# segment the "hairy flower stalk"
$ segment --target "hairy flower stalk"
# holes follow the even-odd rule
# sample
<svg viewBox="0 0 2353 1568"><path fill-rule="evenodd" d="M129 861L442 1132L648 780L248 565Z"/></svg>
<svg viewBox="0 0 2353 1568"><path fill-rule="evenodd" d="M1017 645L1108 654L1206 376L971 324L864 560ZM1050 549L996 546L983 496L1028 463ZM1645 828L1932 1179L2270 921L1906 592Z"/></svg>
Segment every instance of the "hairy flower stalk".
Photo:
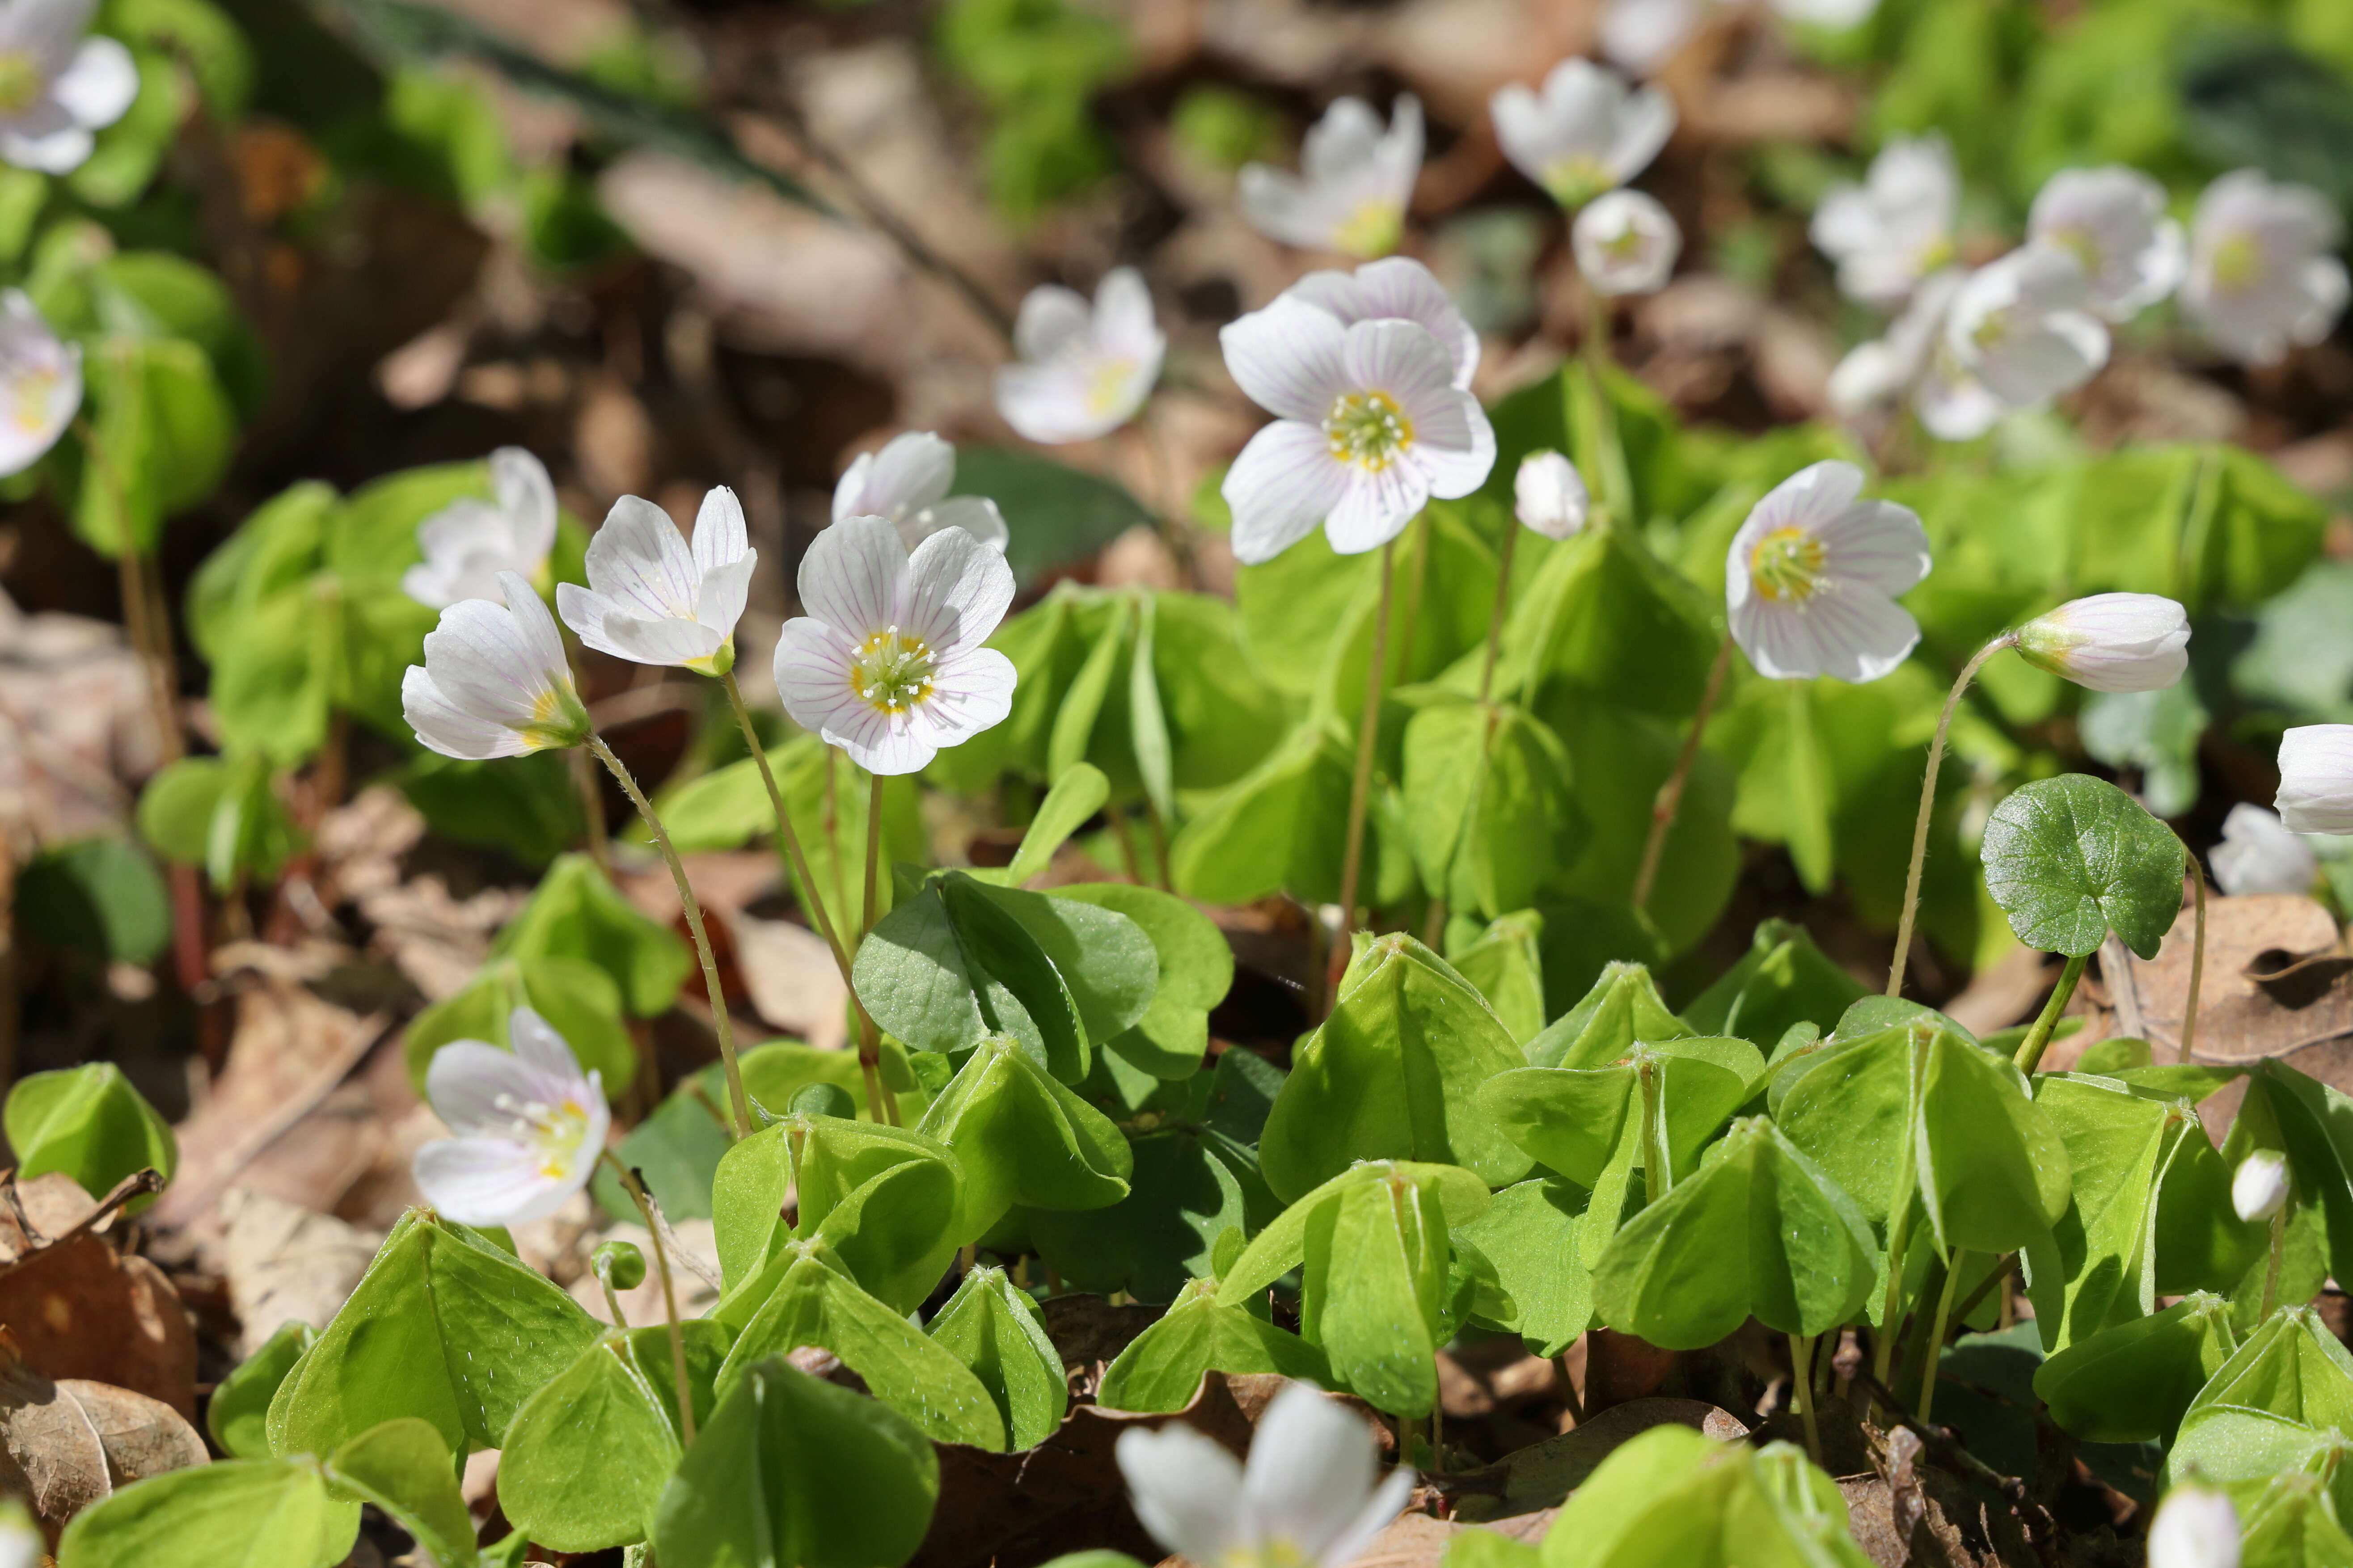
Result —
<svg viewBox="0 0 2353 1568"><path fill-rule="evenodd" d="M1378 590L1368 663L1365 703L1359 717L1343 860L1339 904L1341 927L1333 936L1327 965L1324 1012L1327 1015L1336 1004L1340 984L1350 952L1349 936L1355 928L1364 837L1377 738L1380 706L1385 687L1388 626L1392 603L1394 540L1381 545L1378 571Z"/></svg>
<svg viewBox="0 0 2353 1568"><path fill-rule="evenodd" d="M1637 910L1646 910L1655 882L1669 832L1679 812L1680 803L1701 743L1707 722L1718 700L1729 669L1735 639L1729 629L1717 647L1701 698L1677 760L1654 797L1651 818L1630 900Z"/></svg>
<svg viewBox="0 0 2353 1568"><path fill-rule="evenodd" d="M609 1163L639 1212L649 1234L663 1297L667 1331L672 1357L673 1381L682 1443L691 1445L696 1433L691 1400L691 1384L672 1274L654 1203L638 1173L626 1165L608 1151L602 1157Z"/></svg>
<svg viewBox="0 0 2353 1568"><path fill-rule="evenodd" d="M1931 742L1918 810L1905 886L1885 994L1892 997L1901 995L1915 919L1929 830L1934 810L1936 785L1952 720L1961 699L1981 668L1995 654L2014 644L2014 634L2004 633L1986 644L1965 666L1949 690Z"/></svg>

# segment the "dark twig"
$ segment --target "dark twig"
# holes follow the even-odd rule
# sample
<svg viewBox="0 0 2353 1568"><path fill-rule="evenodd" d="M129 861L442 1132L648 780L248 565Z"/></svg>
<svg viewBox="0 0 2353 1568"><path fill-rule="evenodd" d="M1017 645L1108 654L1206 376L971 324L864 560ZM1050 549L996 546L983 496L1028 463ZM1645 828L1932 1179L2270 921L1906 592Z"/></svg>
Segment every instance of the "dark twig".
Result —
<svg viewBox="0 0 2353 1568"><path fill-rule="evenodd" d="M52 1251L90 1233L130 1201L162 1191L164 1182L159 1172L148 1167L123 1178L86 1215L55 1237L39 1238L16 1197L14 1173L10 1173L5 1184L12 1216L26 1238L27 1250L16 1258L0 1264L1 1279Z"/></svg>

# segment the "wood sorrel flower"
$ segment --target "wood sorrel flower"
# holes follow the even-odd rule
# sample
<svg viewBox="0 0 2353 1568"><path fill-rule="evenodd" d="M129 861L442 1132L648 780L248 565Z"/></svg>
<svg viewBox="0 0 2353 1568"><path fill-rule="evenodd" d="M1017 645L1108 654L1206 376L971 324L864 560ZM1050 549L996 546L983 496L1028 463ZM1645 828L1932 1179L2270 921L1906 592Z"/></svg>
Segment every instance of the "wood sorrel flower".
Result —
<svg viewBox="0 0 2353 1568"><path fill-rule="evenodd" d="M1257 1426L1246 1471L1223 1447L1182 1423L1124 1433L1116 1445L1116 1456L1139 1520L1163 1546L1196 1564L1234 1568L1345 1568L1398 1514L1410 1493L1414 1473L1401 1467L1376 1484L1377 1455L1373 1436L1361 1419L1310 1385L1293 1382L1278 1394Z"/></svg>
<svg viewBox="0 0 2353 1568"><path fill-rule="evenodd" d="M443 610L437 629L424 637L425 665L407 667L401 687L405 716L423 745L441 754L467 760L482 760L583 744L590 732L589 720L573 681L556 623L529 583L512 571L498 574L496 583L505 605L484 599L464 600Z"/></svg>
<svg viewBox="0 0 2353 1568"><path fill-rule="evenodd" d="M787 622L776 650L774 674L781 699L793 721L844 751L872 774L907 774L926 766L937 752L1003 721L1008 712L1017 673L1005 655L982 646L1000 622L1014 595L1014 579L1003 558L960 529L943 529L906 553L894 529L881 518L851 518L837 522L818 535L799 569L799 595L808 614Z"/></svg>
<svg viewBox="0 0 2353 1568"><path fill-rule="evenodd" d="M586 552L586 590L569 584L557 585L557 609L586 647L638 663L679 666L708 676L723 674L733 666L733 631L744 609L757 553L748 546L744 513L732 489L718 486L708 491L699 511L691 549L665 510L640 498L627 495L617 501Z"/></svg>
<svg viewBox="0 0 2353 1568"><path fill-rule="evenodd" d="M1991 429L2008 411L2002 402L1957 359L1947 345L1946 326L1952 304L1968 275L1950 268L1922 281L1907 306L1882 338L1864 342L1849 353L1833 372L1829 389L1833 405L1849 414L1908 397L1928 433L1944 441L1971 440Z"/></svg>
<svg viewBox="0 0 2353 1568"><path fill-rule="evenodd" d="M1014 338L1020 363L999 368L994 382L997 410L1019 435L1041 444L1061 444L1100 437L1127 423L1143 407L1161 368L1167 340L1156 324L1149 291L1137 269L1123 266L1104 275L1092 306L1074 290L1052 284L1034 289L1023 299Z"/></svg>
<svg viewBox="0 0 2353 1568"><path fill-rule="evenodd" d="M413 1173L428 1205L448 1218L471 1226L505 1226L543 1218L554 1212L586 1184L603 1148L610 1117L596 1071L584 1072L565 1039L533 1009L519 1005L510 1016L511 1052L480 1040L455 1040L438 1048L428 1068L427 1090L434 1110L458 1136L426 1143L414 1157Z"/></svg>
<svg viewBox="0 0 2353 1568"><path fill-rule="evenodd" d="M2173 686L2186 670L2190 629L2182 605L2159 595L2107 593L2070 601L2019 627L2015 646L2029 662L2094 691L2144 692Z"/></svg>
<svg viewBox="0 0 2353 1568"><path fill-rule="evenodd" d="M534 455L520 447L501 447L488 459L494 500L463 497L422 521L416 533L425 559L404 573L401 587L413 599L437 610L463 600L496 597L498 574L512 571L536 584L544 573L557 529L557 505L548 471Z"/></svg>
<svg viewBox="0 0 2353 1568"><path fill-rule="evenodd" d="M1347 327L1362 321L1397 319L1413 321L1426 328L1453 358L1453 385L1467 391L1481 359L1480 337L1433 273L1421 262L1409 258L1392 257L1365 264L1351 271L1333 269L1310 272L1286 289L1283 296L1317 307Z"/></svg>
<svg viewBox="0 0 2353 1568"><path fill-rule="evenodd" d="M2147 1568L2240 1568L2241 1555L2241 1523L2229 1496L2221 1490L2190 1481L2176 1485L2166 1496L2148 1531Z"/></svg>
<svg viewBox="0 0 2353 1568"><path fill-rule="evenodd" d="M1853 683L1877 679L1898 667L1919 640L1919 625L1894 599L1918 583L1932 565L1927 542L1917 514L1891 501L1862 500L1862 472L1852 464L1833 460L1814 464L1780 484L1759 501L1731 542L1726 562L1726 591L1732 635L1760 675L1798 679L1827 675Z"/></svg>
<svg viewBox="0 0 2353 1568"><path fill-rule="evenodd" d="M1674 131L1676 115L1672 100L1656 89L1632 87L1619 74L1582 58L1569 58L1552 68L1538 93L1517 82L1499 88L1489 101L1497 139L1507 158L1530 180L1544 187L1562 206L1574 210L1631 179L1651 162Z"/></svg>
<svg viewBox="0 0 2353 1568"><path fill-rule="evenodd" d="M1395 101L1391 123L1385 130L1369 104L1350 96L1336 100L1303 139L1298 176L1257 163L1240 172L1240 200L1245 217L1262 234L1289 245L1369 260L1395 250L1424 152L1424 128L1419 99L1405 93Z"/></svg>
<svg viewBox="0 0 2353 1568"><path fill-rule="evenodd" d="M2284 1155L2274 1150L2257 1150L2248 1154L2239 1164L2232 1184L2232 1198L2234 1210L2241 1221L2251 1224L2269 1221L2284 1208L2290 1193L2289 1171Z"/></svg>
<svg viewBox="0 0 2353 1568"><path fill-rule="evenodd" d="M1609 297L1653 292L1663 287L1672 274L1681 246L1680 229L1662 205L1641 191L1613 190L1594 200L1579 213L1572 227L1572 246L1581 276L1597 292Z"/></svg>
<svg viewBox="0 0 2353 1568"><path fill-rule="evenodd" d="M1844 184L1832 187L1817 209L1810 229L1814 245L1837 264L1840 289L1860 302L1883 307L1901 305L1921 281L1950 265L1954 257L1961 184L1949 146L1941 136L1891 141L1874 158L1862 184Z"/></svg>
<svg viewBox="0 0 2353 1568"><path fill-rule="evenodd" d="M984 497L948 495L957 463L954 446L931 432L906 432L893 437L877 453L860 454L839 481L832 499L832 521L857 516L879 516L892 523L910 553L926 538L946 528L960 528L1001 553L1009 540L1008 529L995 501Z"/></svg>
<svg viewBox="0 0 2353 1568"><path fill-rule="evenodd" d="M2065 170L2050 177L2037 195L2029 215L2030 240L2059 250L2075 259L2086 277L2090 308L2111 321L2122 322L2167 297L2180 284L2188 269L2187 244L2181 226L2167 215L2165 188L2148 175L2126 166L2109 166L2085 170Z"/></svg>
<svg viewBox="0 0 2353 1568"><path fill-rule="evenodd" d="M2276 812L2248 801L2233 805L2221 825L2221 838L2211 850L2209 859L2215 884L2228 896L2264 893L2303 893L2308 891L2320 872L2317 856L2302 836L2289 829Z"/></svg>
<svg viewBox="0 0 2353 1568"><path fill-rule="evenodd" d="M2090 285L2075 258L2057 247L2031 243L1972 273L1955 294L1945 327L1945 347L1958 365L1980 381L2010 409L2031 408L2083 384L2105 364L2111 346L2107 328L2087 310Z"/></svg>
<svg viewBox="0 0 2353 1568"><path fill-rule="evenodd" d="M1589 509L1588 490L1574 465L1561 452L1546 450L1531 453L1524 458L1514 479L1515 516L1520 524L1556 541L1568 539L1585 527Z"/></svg>
<svg viewBox="0 0 2353 1568"><path fill-rule="evenodd" d="M88 160L95 147L93 132L120 120L137 95L141 79L130 51L113 37L84 36L97 8L97 0L16 0L0 12L0 161L52 174L69 174Z"/></svg>
<svg viewBox="0 0 2353 1568"><path fill-rule="evenodd" d="M0 476L12 476L33 465L53 447L81 405L83 391L80 347L60 340L25 293L12 289L0 295Z"/></svg>
<svg viewBox="0 0 2353 1568"><path fill-rule="evenodd" d="M2282 736L2277 757L2281 781L2274 804L2286 827L2299 833L2353 834L2353 724L2324 724L2288 728Z"/></svg>
<svg viewBox="0 0 2353 1568"><path fill-rule="evenodd" d="M1288 295L1222 329L1220 339L1229 369L1243 391L1278 417L1254 436L1229 469L1221 490L1233 513L1232 542L1237 558L1249 564L1271 560L1322 522L1335 552L1367 552L1395 538L1432 496L1453 500L1482 483L1495 458L1493 432L1477 400L1453 384L1455 359L1424 326L1406 320L1360 321L1346 327L1328 312Z"/></svg>
<svg viewBox="0 0 2353 1568"><path fill-rule="evenodd" d="M2202 194L2193 218L2189 277L2182 288L2182 305L2216 347L2239 362L2258 364L2277 361L2294 345L2314 344L2328 335L2347 305L2349 280L2345 264L2333 254L2343 234L2339 216L2321 192L2301 184L2273 182L2258 169L2242 169L2220 177Z"/></svg>

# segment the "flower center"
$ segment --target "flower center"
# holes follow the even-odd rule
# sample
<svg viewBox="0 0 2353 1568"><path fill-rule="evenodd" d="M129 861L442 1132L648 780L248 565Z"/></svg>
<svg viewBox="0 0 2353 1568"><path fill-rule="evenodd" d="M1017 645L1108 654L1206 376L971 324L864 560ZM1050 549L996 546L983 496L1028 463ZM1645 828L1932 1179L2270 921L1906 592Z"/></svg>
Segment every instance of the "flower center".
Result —
<svg viewBox="0 0 2353 1568"><path fill-rule="evenodd" d="M585 708L567 678L551 675L548 686L533 697L532 716L517 731L531 751L572 747L584 742L589 726Z"/></svg>
<svg viewBox="0 0 2353 1568"><path fill-rule="evenodd" d="M1413 445L1414 425L1390 395L1376 390L1341 395L1335 402L1323 425L1335 459L1377 473L1383 471Z"/></svg>
<svg viewBox="0 0 2353 1568"><path fill-rule="evenodd" d="M1383 196L1364 200L1346 219L1337 226L1334 233L1335 247L1342 253L1368 260L1385 256L1395 249L1402 234L1403 205Z"/></svg>
<svg viewBox="0 0 2353 1568"><path fill-rule="evenodd" d="M1562 207L1574 211L1611 188L1615 183L1603 164L1589 153L1574 153L1557 160L1546 167L1543 184Z"/></svg>
<svg viewBox="0 0 2353 1568"><path fill-rule="evenodd" d="M1124 405L1137 363L1133 358L1123 356L1099 361L1092 370L1086 399L1090 412L1098 416L1107 416Z"/></svg>
<svg viewBox="0 0 2353 1568"><path fill-rule="evenodd" d="M2261 279L2264 271L2263 248L2256 237L2249 233L2241 232L2231 235L2218 245L2213 254L2212 272L2215 288L2226 293L2242 293L2254 287Z"/></svg>
<svg viewBox="0 0 2353 1568"><path fill-rule="evenodd" d="M906 711L927 701L934 693L937 658L923 639L902 635L895 625L870 635L854 654L849 678L850 688L860 699L880 711L892 715Z"/></svg>
<svg viewBox="0 0 2353 1568"><path fill-rule="evenodd" d="M46 85L40 65L32 54L24 50L0 51L0 116L16 117L33 108L42 97Z"/></svg>
<svg viewBox="0 0 2353 1568"><path fill-rule="evenodd" d="M2055 230L2049 237L2051 241L2073 257L2078 262L2087 278L2097 279L2105 265L2104 254L2097 240L2089 229L2077 226Z"/></svg>
<svg viewBox="0 0 2353 1568"><path fill-rule="evenodd" d="M1818 589L1826 564L1827 552L1819 539L1802 528L1789 526L1770 531L1752 549L1749 564L1752 581L1759 594L1771 602L1804 603Z"/></svg>
<svg viewBox="0 0 2353 1568"><path fill-rule="evenodd" d="M1254 1542L1231 1548L1221 1555L1217 1568L1303 1568L1311 1560L1298 1543L1286 1537L1267 1537Z"/></svg>
<svg viewBox="0 0 2353 1568"><path fill-rule="evenodd" d="M28 366L16 371L11 379L10 396L10 414L16 425L26 433L38 433L47 426L54 393L62 378L57 370L44 366Z"/></svg>
<svg viewBox="0 0 2353 1568"><path fill-rule="evenodd" d="M495 1108L511 1118L515 1140L535 1152L540 1174L552 1181L570 1177L581 1157L589 1121L588 1112L577 1099L568 1095L555 1107L501 1093L493 1102Z"/></svg>
<svg viewBox="0 0 2353 1568"><path fill-rule="evenodd" d="M1630 266L1640 262L1644 258L1648 247L1647 237L1630 222L1617 234L1602 240L1602 247L1609 258L1615 263Z"/></svg>
<svg viewBox="0 0 2353 1568"><path fill-rule="evenodd" d="M1915 267L1918 275L1924 277L1941 269L1954 259L1957 253L1954 242L1950 236L1941 234L1921 246Z"/></svg>

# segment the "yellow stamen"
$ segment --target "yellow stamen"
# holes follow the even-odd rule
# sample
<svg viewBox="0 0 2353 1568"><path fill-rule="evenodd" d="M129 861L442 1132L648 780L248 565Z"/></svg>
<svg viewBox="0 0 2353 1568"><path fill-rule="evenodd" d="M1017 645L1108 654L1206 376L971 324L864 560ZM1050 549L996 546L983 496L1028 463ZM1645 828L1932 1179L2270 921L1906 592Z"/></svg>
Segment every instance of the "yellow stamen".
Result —
<svg viewBox="0 0 2353 1568"><path fill-rule="evenodd" d="M1378 390L1343 395L1335 400L1323 423L1333 458L1376 474L1383 471L1413 446L1415 426L1390 395Z"/></svg>
<svg viewBox="0 0 2353 1568"><path fill-rule="evenodd" d="M935 693L936 655L922 638L902 635L895 624L871 635L855 652L848 679L850 689L860 700L881 713L894 716L927 703Z"/></svg>
<svg viewBox="0 0 2353 1568"><path fill-rule="evenodd" d="M2221 292L2234 294L2246 292L2255 287L2264 276L2264 256L2261 243L2252 233L2239 232L2230 236L2217 246L2213 255L2212 272L2214 286Z"/></svg>
<svg viewBox="0 0 2353 1568"><path fill-rule="evenodd" d="M1827 560L1827 551L1820 540L1804 528L1787 526L1768 531L1752 549L1749 563L1752 584L1762 597L1772 602L1803 603L1818 590Z"/></svg>
<svg viewBox="0 0 2353 1568"><path fill-rule="evenodd" d="M47 85L39 62L30 52L19 49L0 51L0 117L16 117L33 108L40 100Z"/></svg>
<svg viewBox="0 0 2353 1568"><path fill-rule="evenodd" d="M1402 205L1393 200L1377 197L1365 200L1335 230L1333 238L1335 248L1341 253L1365 259L1375 259L1394 251L1401 237L1404 213Z"/></svg>

